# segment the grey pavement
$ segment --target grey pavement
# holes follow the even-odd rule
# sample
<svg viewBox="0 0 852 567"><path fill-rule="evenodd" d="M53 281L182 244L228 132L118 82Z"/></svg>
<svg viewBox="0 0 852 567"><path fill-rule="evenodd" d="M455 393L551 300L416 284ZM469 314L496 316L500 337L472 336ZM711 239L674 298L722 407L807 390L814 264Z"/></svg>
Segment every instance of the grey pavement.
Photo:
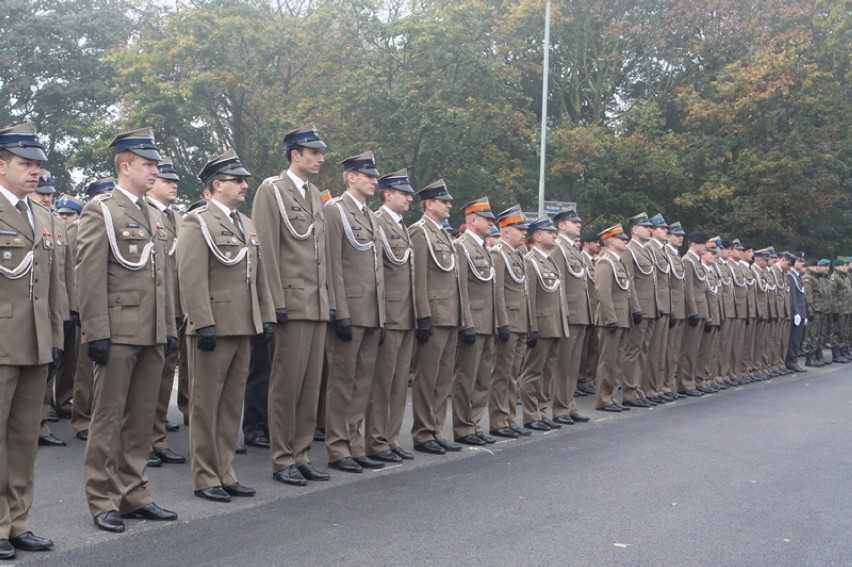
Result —
<svg viewBox="0 0 852 567"><path fill-rule="evenodd" d="M38 450L36 498L30 518L34 533L55 539L56 550L42 554L20 552L16 564L43 562L54 565L286 565L290 564L401 565L532 565L546 562L570 565L846 565L852 564L852 406L852 365L836 365L653 408L610 414L593 411L591 397L578 398L581 411L593 420L544 434L444 456L416 455L414 462L357 475L334 471L331 482L312 482L303 489L273 482L267 451L252 448L234 463L241 482L258 489L258 497L220 505L193 497L188 464L149 470L150 486L156 502L179 513L178 523L160 523L129 520L126 534L108 534L95 529L84 499L82 473L82 442L74 440L67 422L52 425L55 434L69 440L69 447ZM169 436L174 450L187 452L186 427ZM312 453L315 464L325 470L325 447L315 442Z"/></svg>

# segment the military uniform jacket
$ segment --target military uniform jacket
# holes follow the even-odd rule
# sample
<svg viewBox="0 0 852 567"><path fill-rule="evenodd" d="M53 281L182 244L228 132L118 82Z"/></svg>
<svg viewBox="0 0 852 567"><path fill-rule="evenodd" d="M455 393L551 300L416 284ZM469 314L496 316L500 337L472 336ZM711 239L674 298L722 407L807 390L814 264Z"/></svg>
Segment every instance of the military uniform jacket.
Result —
<svg viewBox="0 0 852 567"><path fill-rule="evenodd" d="M265 275L272 295L275 308L287 308L288 319L299 320L327 321L329 306L326 253L326 225L322 199L319 190L310 182L304 198L289 176L284 172L281 176L268 178L259 187L253 202L252 217L265 258Z"/></svg>
<svg viewBox="0 0 852 567"><path fill-rule="evenodd" d="M806 299L805 286L802 277L792 268L787 271L785 276L787 281L790 292L790 314L791 318L798 314L803 320L810 317L809 306Z"/></svg>
<svg viewBox="0 0 852 567"><path fill-rule="evenodd" d="M831 299L830 304L830 313L847 314L850 312L850 305L852 305L852 286L849 285L850 279L846 274L835 270L828 278Z"/></svg>
<svg viewBox="0 0 852 567"><path fill-rule="evenodd" d="M757 316L765 319L770 317L769 302L768 294L769 290L766 278L767 273L756 264L752 264L750 268L754 277L755 303Z"/></svg>
<svg viewBox="0 0 852 567"><path fill-rule="evenodd" d="M62 294L61 275L55 267L54 260L55 241L51 235L52 217L49 211L39 204L30 202L34 225L34 229L4 196L0 194L0 336L5 337L0 343L0 365L36 365L49 363L52 359L52 348L63 348L63 319L66 315L61 309Z"/></svg>
<svg viewBox="0 0 852 567"><path fill-rule="evenodd" d="M691 249L683 256L684 272L684 278L687 313L687 317L694 316L705 319L709 318L709 311L705 291L706 273L705 269L697 255Z"/></svg>
<svg viewBox="0 0 852 567"><path fill-rule="evenodd" d="M595 270L596 260L594 259L584 252L581 252L581 256L588 281L587 289L589 294L590 310L590 324L594 324L594 320L598 302L595 286Z"/></svg>
<svg viewBox="0 0 852 567"><path fill-rule="evenodd" d="M720 295L722 306L722 320L732 319L736 317L736 310L734 293L734 285L730 269L726 260L719 259L713 266L715 272L720 282Z"/></svg>
<svg viewBox="0 0 852 567"><path fill-rule="evenodd" d="M489 252L475 240L473 236L466 233L454 242L457 256L460 260L460 276L463 286L466 286L470 311L474 328L478 334L493 335L496 328L496 319L494 310L495 298L495 272Z"/></svg>
<svg viewBox="0 0 852 567"><path fill-rule="evenodd" d="M74 269L73 258L69 252L67 229L64 222L53 215L53 228L52 233L55 243L55 268L60 273L61 287L61 292L60 307L64 320L70 320L70 299L72 295L76 295L76 289L74 277Z"/></svg>
<svg viewBox="0 0 852 567"><path fill-rule="evenodd" d="M604 250L597 258L595 273L595 284L598 303L595 319L595 325L605 327L614 322L621 328L629 328L631 324L631 314L639 309L635 295L631 293L632 281L621 258L608 250Z"/></svg>
<svg viewBox="0 0 852 567"><path fill-rule="evenodd" d="M733 313L726 315L730 318L744 319L748 317L748 300L749 294L748 283L741 270L742 266L739 262L730 260L723 260L721 266L723 276L730 278L733 295Z"/></svg>
<svg viewBox="0 0 852 567"><path fill-rule="evenodd" d="M663 314L672 314L671 269L671 260L666 251L666 247L665 243L659 243L653 239L648 243L648 248L653 259L656 273L656 290L657 304L659 311Z"/></svg>
<svg viewBox="0 0 852 567"><path fill-rule="evenodd" d="M671 314L674 318L681 320L686 319L686 306L685 275L683 262L676 249L668 244L665 247L665 254L669 261L670 272L669 273L669 281L672 307Z"/></svg>
<svg viewBox="0 0 852 567"><path fill-rule="evenodd" d="M437 226L435 222L425 216L409 227L409 234L414 248L415 268L415 299L418 318L430 317L433 326L472 328L473 323L466 297L461 296L466 292L466 286L462 287L459 272L459 259L447 233Z"/></svg>
<svg viewBox="0 0 852 567"><path fill-rule="evenodd" d="M570 324L585 325L591 325L593 318L589 293L589 282L586 267L583 261L582 254L566 237L560 235L557 239L557 246L553 252L555 261L562 275L565 288L564 292Z"/></svg>
<svg viewBox="0 0 852 567"><path fill-rule="evenodd" d="M167 235L167 253L172 270L174 295L174 303L175 319L183 319L183 311L181 306L180 291L176 261L176 247L177 239L182 223L182 218L177 212L170 208L168 208L169 213L162 212L163 222L163 226ZM152 206L157 207L150 198Z"/></svg>
<svg viewBox="0 0 852 567"><path fill-rule="evenodd" d="M564 338L569 336L567 308L562 287L562 277L553 258L553 252L557 252L555 247L549 257L545 256L534 248L525 255L526 272L529 276L530 302L530 308L535 315L537 330L540 337L545 338Z"/></svg>
<svg viewBox="0 0 852 567"><path fill-rule="evenodd" d="M769 268L769 271L772 276L776 291L776 305L778 317L782 319L792 319L790 308L790 291L784 274L779 264L777 263Z"/></svg>
<svg viewBox="0 0 852 567"><path fill-rule="evenodd" d="M199 328L215 325L216 336L249 336L261 334L263 322L274 323L276 319L270 291L262 271L265 258L262 254L253 223L248 216L238 213L245 235L219 207L212 203L190 213L185 217L177 240L176 255L182 301L188 322L187 333L193 336Z"/></svg>
<svg viewBox="0 0 852 567"><path fill-rule="evenodd" d="M83 343L106 338L117 344L144 346L164 344L168 336L176 336L172 279L166 245L168 238L160 211L143 200L144 210L117 188L111 193L99 195L84 206L78 231L77 284Z"/></svg>
<svg viewBox="0 0 852 567"><path fill-rule="evenodd" d="M324 205L327 222L327 248L329 291L329 308L335 310L337 319L351 319L353 326L376 328L385 326L385 301L384 276L381 258L384 254L379 236L378 224L373 213L366 207L360 208L349 194L333 199Z"/></svg>
<svg viewBox="0 0 852 567"><path fill-rule="evenodd" d="M490 252L495 271L495 297L496 327L510 325L510 332L521 333L526 333L530 330L537 329L537 323L529 307L529 296L528 291L529 279L526 273L526 266L521 252L507 245L504 241L500 240L492 248Z"/></svg>
<svg viewBox="0 0 852 567"><path fill-rule="evenodd" d="M756 280L749 264L741 259L737 264L740 273L746 283L747 295L747 318L756 319L758 315L756 301Z"/></svg>
<svg viewBox="0 0 852 567"><path fill-rule="evenodd" d="M408 232L388 214L384 208L380 208L374 215L378 224L383 253L382 257L385 291L385 325L387 329L398 330L412 330L415 326L416 316L414 296L414 259L412 246Z"/></svg>
<svg viewBox="0 0 852 567"><path fill-rule="evenodd" d="M76 269L77 247L77 237L79 225L79 220L76 220L66 227L67 242L66 257L66 288L68 288L68 282L72 281L73 290L68 290L69 311L79 312L77 296L77 282Z"/></svg>
<svg viewBox="0 0 852 567"><path fill-rule="evenodd" d="M721 284L718 273L715 266L711 265L703 265L705 272L705 294L708 311L707 321L717 326L723 322L723 317L722 293Z"/></svg>
<svg viewBox="0 0 852 567"><path fill-rule="evenodd" d="M632 239L627 245L621 256L630 278L633 283L633 288L638 299L639 309L643 314L644 319L657 319L658 305L656 295L657 279L652 253L649 247L651 243L649 242L643 245Z"/></svg>

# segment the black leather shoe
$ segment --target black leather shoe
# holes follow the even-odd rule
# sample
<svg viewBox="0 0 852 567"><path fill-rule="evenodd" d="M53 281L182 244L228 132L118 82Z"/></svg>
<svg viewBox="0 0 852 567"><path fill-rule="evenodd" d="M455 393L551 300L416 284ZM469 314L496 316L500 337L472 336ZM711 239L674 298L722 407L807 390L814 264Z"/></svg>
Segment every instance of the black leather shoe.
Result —
<svg viewBox="0 0 852 567"><path fill-rule="evenodd" d="M486 444L484 440L480 439L477 435L473 434L468 434L455 440L456 442L472 446L483 446Z"/></svg>
<svg viewBox="0 0 852 567"><path fill-rule="evenodd" d="M76 436L79 440L86 441L88 440L88 430L81 430L76 433Z"/></svg>
<svg viewBox="0 0 852 567"><path fill-rule="evenodd" d="M562 427L560 424L548 419L544 418L540 420L542 422L552 429L559 429Z"/></svg>
<svg viewBox="0 0 852 567"><path fill-rule="evenodd" d="M245 445L266 449L270 448L270 441L265 435L261 434L253 438L245 438Z"/></svg>
<svg viewBox="0 0 852 567"><path fill-rule="evenodd" d="M66 442L56 437L51 433L47 435L38 437L38 446L67 446Z"/></svg>
<svg viewBox="0 0 852 567"><path fill-rule="evenodd" d="M703 396L703 393L699 391L694 389L690 389L679 393L686 396L693 397L699 397Z"/></svg>
<svg viewBox="0 0 852 567"><path fill-rule="evenodd" d="M325 441L326 436L325 435L325 430L320 428L315 428L313 439L315 441L321 442Z"/></svg>
<svg viewBox="0 0 852 567"><path fill-rule="evenodd" d="M495 430L491 430L489 434L493 435L506 438L515 439L519 437L518 433L512 429L508 427L500 428Z"/></svg>
<svg viewBox="0 0 852 567"><path fill-rule="evenodd" d="M362 456L358 457L354 457L352 458L357 464L363 468L376 469L380 469L384 468L385 464L384 462L376 460L366 456Z"/></svg>
<svg viewBox="0 0 852 567"><path fill-rule="evenodd" d="M554 417L553 421L559 424L566 425L573 425L574 421L570 416L566 415L562 415Z"/></svg>
<svg viewBox="0 0 852 567"><path fill-rule="evenodd" d="M52 423L59 422L59 418L55 411L51 410L50 410L47 417L47 421Z"/></svg>
<svg viewBox="0 0 852 567"><path fill-rule="evenodd" d="M401 463L403 459L393 451L390 449L386 450L376 454L370 455L368 457L374 460L389 463Z"/></svg>
<svg viewBox="0 0 852 567"><path fill-rule="evenodd" d="M676 400L677 398L676 394L666 392L668 393L664 393L660 396L664 401L669 402Z"/></svg>
<svg viewBox="0 0 852 567"><path fill-rule="evenodd" d="M534 421L523 425L527 429L539 431L548 431L552 428L542 421Z"/></svg>
<svg viewBox="0 0 852 567"><path fill-rule="evenodd" d="M807 371L796 364L792 365L790 365L786 367L789 371L796 373L800 373L805 372Z"/></svg>
<svg viewBox="0 0 852 567"><path fill-rule="evenodd" d="M301 473L306 480L319 481L326 481L330 480L331 476L329 473L318 470L309 462L297 466L298 471Z"/></svg>
<svg viewBox="0 0 852 567"><path fill-rule="evenodd" d="M612 405L605 406L601 408L596 408L597 411L616 412L614 413L620 412L623 410L622 406L621 406L617 404L610 404Z"/></svg>
<svg viewBox="0 0 852 567"><path fill-rule="evenodd" d="M447 441L443 439L437 439L436 442L444 449L449 452L458 452L462 450L462 446L456 443L452 443Z"/></svg>
<svg viewBox="0 0 852 567"><path fill-rule="evenodd" d="M102 530L117 533L125 532L125 525L121 519L117 511L107 511L109 512L102 513L94 517L94 522L97 527Z"/></svg>
<svg viewBox="0 0 852 567"><path fill-rule="evenodd" d="M497 440L493 438L484 434L484 432L480 431L476 433L476 435L487 444L495 444Z"/></svg>
<svg viewBox="0 0 852 567"><path fill-rule="evenodd" d="M524 436L524 437L533 435L531 431L513 426L509 426L509 429L511 429L516 432L520 436Z"/></svg>
<svg viewBox="0 0 852 567"><path fill-rule="evenodd" d="M729 385L725 383L718 383L715 385L718 389L723 390L724 390L728 389Z"/></svg>
<svg viewBox="0 0 852 567"><path fill-rule="evenodd" d="M174 432L179 431L180 427L180 425L175 423L175 424L169 423L171 422L166 421L165 423L164 421L165 430L168 432Z"/></svg>
<svg viewBox="0 0 852 567"><path fill-rule="evenodd" d="M163 451L157 452L155 454L163 463L176 464L182 464L186 463L186 457L183 456L176 453L169 448L167 448Z"/></svg>
<svg viewBox="0 0 852 567"><path fill-rule="evenodd" d="M163 508L159 506L155 503L151 502L134 511L122 515L121 518L140 519L154 521L173 521L178 519L177 513Z"/></svg>
<svg viewBox="0 0 852 567"><path fill-rule="evenodd" d="M702 388L698 388L698 390L700 393L707 394L711 394L715 393L712 389L705 387L700 387Z"/></svg>
<svg viewBox="0 0 852 567"><path fill-rule="evenodd" d="M429 440L421 444L415 444L414 449L421 452L438 455L445 455L446 451L438 442L433 440Z"/></svg>
<svg viewBox="0 0 852 567"><path fill-rule="evenodd" d="M414 455L410 452L400 447L396 447L391 449L392 451L404 460L414 460Z"/></svg>
<svg viewBox="0 0 852 567"><path fill-rule="evenodd" d="M346 457L337 461L333 461L328 463L330 467L346 472L355 473L362 473L363 471L362 467L351 457Z"/></svg>
<svg viewBox="0 0 852 567"><path fill-rule="evenodd" d="M194 494L198 497L215 502L230 502L231 498L228 492L227 492L221 487L208 487L210 488L199 489L194 491Z"/></svg>
<svg viewBox="0 0 852 567"><path fill-rule="evenodd" d="M665 399L661 396L651 396L646 399L650 402L652 402L659 405L659 404L663 404L665 403Z"/></svg>
<svg viewBox="0 0 852 567"><path fill-rule="evenodd" d="M589 385L590 386L578 386L578 390L583 392L589 395L593 395L595 394L595 390L593 386Z"/></svg>
<svg viewBox="0 0 852 567"><path fill-rule="evenodd" d="M161 467L163 463L157 456L154 452L150 452L148 457L147 466L150 467Z"/></svg>
<svg viewBox="0 0 852 567"><path fill-rule="evenodd" d="M52 540L35 536L30 530L20 535L9 539L9 542L16 548L21 550L34 552L41 551L46 551L52 549L54 544Z"/></svg>
<svg viewBox="0 0 852 567"><path fill-rule="evenodd" d="M245 444L239 442L238 441L235 449L235 453L238 454L247 454L247 449L245 445Z"/></svg>
<svg viewBox="0 0 852 567"><path fill-rule="evenodd" d="M588 393L585 392L578 389L575 389L574 393L574 397L583 397L588 396Z"/></svg>
<svg viewBox="0 0 852 567"><path fill-rule="evenodd" d="M306 479L294 464L278 471L273 474L273 479L283 483L295 486L304 486L308 483Z"/></svg>
<svg viewBox="0 0 852 567"><path fill-rule="evenodd" d="M642 399L637 399L635 400L626 400L622 402L622 406L630 407L643 408L651 408L650 403Z"/></svg>
<svg viewBox="0 0 852 567"><path fill-rule="evenodd" d="M675 400L680 399L684 399L688 397L686 394L679 392L672 392L672 396L673 396Z"/></svg>
<svg viewBox="0 0 852 567"><path fill-rule="evenodd" d="M252 497L256 495L255 489L241 485L238 481L233 484L229 485L223 485L222 490L231 496L236 497Z"/></svg>
<svg viewBox="0 0 852 567"><path fill-rule="evenodd" d="M574 414L570 416L573 421L576 422L580 422L582 423L591 421L589 417L578 414Z"/></svg>
<svg viewBox="0 0 852 567"><path fill-rule="evenodd" d="M16 557L16 550L7 539L0 539L0 560L4 560L13 559Z"/></svg>

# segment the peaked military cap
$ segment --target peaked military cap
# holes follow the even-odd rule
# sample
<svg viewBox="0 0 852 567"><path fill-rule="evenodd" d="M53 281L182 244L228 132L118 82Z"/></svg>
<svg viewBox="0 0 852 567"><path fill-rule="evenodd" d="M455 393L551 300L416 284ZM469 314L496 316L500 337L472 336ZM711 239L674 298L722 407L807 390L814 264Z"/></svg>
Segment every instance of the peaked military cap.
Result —
<svg viewBox="0 0 852 567"><path fill-rule="evenodd" d="M414 191L411 185L406 168L392 173L384 175L378 178L378 190L393 189L414 195Z"/></svg>
<svg viewBox="0 0 852 567"><path fill-rule="evenodd" d="M430 199L437 199L447 201L452 201L453 199L449 192L443 179L434 182L420 190L417 194L418 197L421 202Z"/></svg>
<svg viewBox="0 0 852 567"><path fill-rule="evenodd" d="M139 156L149 160L159 161L162 159L154 140L153 130L149 127L139 129L123 133L117 134L110 144L114 154L118 154L125 151L129 151Z"/></svg>
<svg viewBox="0 0 852 567"><path fill-rule="evenodd" d="M497 225L499 228L514 227L523 230L527 230L528 226L519 204L502 211L497 217Z"/></svg>
<svg viewBox="0 0 852 567"><path fill-rule="evenodd" d="M357 155L349 157L339 162L343 167L343 171L357 171L373 177L379 177L379 172L377 168L373 152L368 151Z"/></svg>
<svg viewBox="0 0 852 567"><path fill-rule="evenodd" d="M724 239L720 239L720 244L721 248L726 249L731 249L734 243L730 240Z"/></svg>
<svg viewBox="0 0 852 567"><path fill-rule="evenodd" d="M732 242L732 248L736 250L745 250L745 249L743 245L739 239L734 239Z"/></svg>
<svg viewBox="0 0 852 567"><path fill-rule="evenodd" d="M670 226L666 222L664 218L660 212L649 219L651 224L654 228L665 227Z"/></svg>
<svg viewBox="0 0 852 567"><path fill-rule="evenodd" d="M546 215L542 215L536 219L528 225L528 235L531 236L535 232L539 230L557 231L557 229L550 217Z"/></svg>
<svg viewBox="0 0 852 567"><path fill-rule="evenodd" d="M625 233L623 227L620 223L601 231L598 235L599 240L604 240L612 238L618 238L624 240L630 240Z"/></svg>
<svg viewBox="0 0 852 567"><path fill-rule="evenodd" d="M688 236L689 242L697 244L705 244L709 239L708 235L703 232L693 232Z"/></svg>
<svg viewBox="0 0 852 567"><path fill-rule="evenodd" d="M679 221L676 221L668 225L669 230L669 234L678 235L682 236L686 234L684 229Z"/></svg>
<svg viewBox="0 0 852 567"><path fill-rule="evenodd" d="M207 163L198 175L202 182L207 183L209 179L215 175L220 174L230 175L238 177L250 177L251 175L249 171L245 169L234 149L230 149L209 161Z"/></svg>
<svg viewBox="0 0 852 567"><path fill-rule="evenodd" d="M310 124L287 133L284 138L283 143L288 150L291 146L296 145L309 148L320 149L324 149L328 147L321 138L314 124Z"/></svg>
<svg viewBox="0 0 852 567"><path fill-rule="evenodd" d="M158 176L159 178L177 181L179 180L179 178L173 164L172 160L164 157L158 165Z"/></svg>
<svg viewBox="0 0 852 567"><path fill-rule="evenodd" d="M86 187L86 194L91 198L98 194L110 191L115 187L115 181L114 177L110 176L93 181Z"/></svg>
<svg viewBox="0 0 852 567"><path fill-rule="evenodd" d="M642 212L636 215L635 215L628 220L627 231L631 230L634 226L653 226L646 212Z"/></svg>
<svg viewBox="0 0 852 567"><path fill-rule="evenodd" d="M49 171L42 169L39 176L38 183L35 193L46 194L53 194L57 192L54 186L54 179Z"/></svg>
<svg viewBox="0 0 852 567"><path fill-rule="evenodd" d="M489 201L487 197L484 197L470 202L463 206L463 214L466 216L471 214L475 214L484 218L491 220L495 220L495 217L491 210Z"/></svg>
<svg viewBox="0 0 852 567"><path fill-rule="evenodd" d="M63 195L55 202L57 214L82 214L83 202L76 198L63 193Z"/></svg>
<svg viewBox="0 0 852 567"><path fill-rule="evenodd" d="M194 202L188 206L185 212L187 213L201 208L207 206L208 202L206 199L202 198Z"/></svg>
<svg viewBox="0 0 852 567"><path fill-rule="evenodd" d="M576 210L572 209L564 209L555 214L552 219L554 224L557 225L562 221L565 220L573 222L582 222L582 218L577 214Z"/></svg>
<svg viewBox="0 0 852 567"><path fill-rule="evenodd" d="M500 235L500 229L494 225L493 224L489 231L489 235L493 237L499 237Z"/></svg>
<svg viewBox="0 0 852 567"><path fill-rule="evenodd" d="M580 237L580 241L583 243L596 242L600 241L599 233L592 231L583 231Z"/></svg>
<svg viewBox="0 0 852 567"><path fill-rule="evenodd" d="M44 147L40 142L37 134L34 125L30 123L23 123L0 130L0 150L5 150L10 152L15 155L24 159L38 161L46 161L47 157L44 151Z"/></svg>
<svg viewBox="0 0 852 567"><path fill-rule="evenodd" d="M756 250L754 251L754 255L755 257L767 259L770 258L771 254L769 247L767 247L762 249Z"/></svg>
<svg viewBox="0 0 852 567"><path fill-rule="evenodd" d="M788 251L785 251L781 253L781 258L785 260L791 264L794 264L799 258L798 258L793 254Z"/></svg>

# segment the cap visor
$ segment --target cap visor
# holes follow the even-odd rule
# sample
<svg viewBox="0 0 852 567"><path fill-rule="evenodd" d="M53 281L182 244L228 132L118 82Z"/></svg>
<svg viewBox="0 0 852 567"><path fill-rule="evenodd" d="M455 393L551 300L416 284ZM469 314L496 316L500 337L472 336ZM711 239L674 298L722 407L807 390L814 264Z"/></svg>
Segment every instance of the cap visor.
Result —
<svg viewBox="0 0 852 567"><path fill-rule="evenodd" d="M375 168L361 168L357 170L357 171L373 177L379 177L380 175L379 171Z"/></svg>
<svg viewBox="0 0 852 567"><path fill-rule="evenodd" d="M227 170L227 172L219 172L222 173L226 173L230 175L241 177L251 177L251 173L243 167L237 167L239 168L231 169Z"/></svg>
<svg viewBox="0 0 852 567"><path fill-rule="evenodd" d="M139 156L149 160L156 161L162 161L162 158L158 151L154 149L132 149L131 152Z"/></svg>
<svg viewBox="0 0 852 567"><path fill-rule="evenodd" d="M28 160L39 161L47 161L47 156L41 148L35 147L10 147L5 149L15 155Z"/></svg>
<svg viewBox="0 0 852 567"><path fill-rule="evenodd" d="M56 212L59 214L80 214L80 212L76 210L66 207L59 207Z"/></svg>
<svg viewBox="0 0 852 567"><path fill-rule="evenodd" d="M496 218L491 211L483 211L481 212L474 213L477 215L490 220L496 220Z"/></svg>
<svg viewBox="0 0 852 567"><path fill-rule="evenodd" d="M52 194L56 193L56 191L55 187L51 186L39 186L35 191L36 193L43 194Z"/></svg>
<svg viewBox="0 0 852 567"><path fill-rule="evenodd" d="M324 149L328 146L321 140L315 140L313 141L303 142L293 145L301 145L299 146L315 149Z"/></svg>
<svg viewBox="0 0 852 567"><path fill-rule="evenodd" d="M158 178L165 179L177 181L179 180L179 177L174 173L160 173L162 174L158 174Z"/></svg>

